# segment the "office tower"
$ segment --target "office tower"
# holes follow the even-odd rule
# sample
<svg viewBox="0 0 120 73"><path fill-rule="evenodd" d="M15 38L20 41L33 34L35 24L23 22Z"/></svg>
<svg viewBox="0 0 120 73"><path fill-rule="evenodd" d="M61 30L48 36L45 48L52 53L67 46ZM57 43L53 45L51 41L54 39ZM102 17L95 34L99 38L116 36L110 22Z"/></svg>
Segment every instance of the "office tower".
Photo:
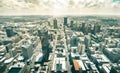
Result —
<svg viewBox="0 0 120 73"><path fill-rule="evenodd" d="M120 73L120 65L118 64L113 64L112 69L111 67L110 73Z"/></svg>
<svg viewBox="0 0 120 73"><path fill-rule="evenodd" d="M83 21L81 29L84 34L85 32L85 23Z"/></svg>
<svg viewBox="0 0 120 73"><path fill-rule="evenodd" d="M70 42L71 42L71 46L78 46L78 39L77 35L73 34Z"/></svg>
<svg viewBox="0 0 120 73"><path fill-rule="evenodd" d="M21 46L22 50L22 54L26 60L30 58L31 58L31 57L33 54L33 46L30 44L25 44Z"/></svg>
<svg viewBox="0 0 120 73"><path fill-rule="evenodd" d="M6 28L6 31L7 37L11 37L14 36L14 33L12 28Z"/></svg>
<svg viewBox="0 0 120 73"><path fill-rule="evenodd" d="M53 20L54 28L55 28L59 27L57 25L57 20L55 19Z"/></svg>
<svg viewBox="0 0 120 73"><path fill-rule="evenodd" d="M28 73L29 71L29 70L27 66L27 64L26 66L24 62L15 62L14 64L10 65L10 66L7 73Z"/></svg>
<svg viewBox="0 0 120 73"><path fill-rule="evenodd" d="M96 24L94 26L94 34L99 33L101 28L101 26Z"/></svg>
<svg viewBox="0 0 120 73"><path fill-rule="evenodd" d="M70 21L70 27L73 27L74 23L74 21Z"/></svg>
<svg viewBox="0 0 120 73"><path fill-rule="evenodd" d="M67 25L67 17L64 17L64 25Z"/></svg>
<svg viewBox="0 0 120 73"><path fill-rule="evenodd" d="M49 44L49 40L48 42L49 38L48 31L45 29L40 30L38 31L38 35L40 38L42 46L43 57L43 61L48 61L49 53L50 53Z"/></svg>
<svg viewBox="0 0 120 73"><path fill-rule="evenodd" d="M86 49L88 49L90 45L91 40L90 42L91 39L89 35L86 35L85 38L85 45Z"/></svg>
<svg viewBox="0 0 120 73"><path fill-rule="evenodd" d="M92 32L91 31L91 25L86 25L85 30L85 34L88 35L88 33Z"/></svg>
<svg viewBox="0 0 120 73"><path fill-rule="evenodd" d="M79 47L78 51L79 53L80 54L84 54L85 52L85 45L83 44L79 44L78 48Z"/></svg>

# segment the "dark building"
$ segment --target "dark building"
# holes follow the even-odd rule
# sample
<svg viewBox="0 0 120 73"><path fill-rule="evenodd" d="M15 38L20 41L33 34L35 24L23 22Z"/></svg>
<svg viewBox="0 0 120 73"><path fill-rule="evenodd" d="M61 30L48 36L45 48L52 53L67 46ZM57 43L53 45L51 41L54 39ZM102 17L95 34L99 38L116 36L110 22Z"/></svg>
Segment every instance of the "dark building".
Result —
<svg viewBox="0 0 120 73"><path fill-rule="evenodd" d="M110 73L120 73L120 66L113 66L110 71Z"/></svg>
<svg viewBox="0 0 120 73"><path fill-rule="evenodd" d="M91 33L91 25L87 25L85 29L85 34L88 35L86 34Z"/></svg>
<svg viewBox="0 0 120 73"><path fill-rule="evenodd" d="M71 41L71 46L78 46L78 39L77 35L73 34L71 38L71 40L70 43Z"/></svg>
<svg viewBox="0 0 120 73"><path fill-rule="evenodd" d="M70 27L73 27L74 23L74 21L70 21Z"/></svg>
<svg viewBox="0 0 120 73"><path fill-rule="evenodd" d="M6 31L7 37L11 37L15 35L15 33L14 33L12 28L6 28Z"/></svg>
<svg viewBox="0 0 120 73"><path fill-rule="evenodd" d="M64 17L64 25L67 25L67 17Z"/></svg>
<svg viewBox="0 0 120 73"><path fill-rule="evenodd" d="M21 69L22 68L14 68L10 69L8 73L19 73Z"/></svg>
<svg viewBox="0 0 120 73"><path fill-rule="evenodd" d="M85 23L83 21L81 29L84 34L85 34Z"/></svg>
<svg viewBox="0 0 120 73"><path fill-rule="evenodd" d="M103 51L103 52L112 62L117 63L119 61L120 57L120 52L119 48L105 48ZM112 51L111 52L111 50L112 50Z"/></svg>
<svg viewBox="0 0 120 73"><path fill-rule="evenodd" d="M6 65L4 63L0 62L0 73L3 73L5 71L6 67Z"/></svg>
<svg viewBox="0 0 120 73"><path fill-rule="evenodd" d="M13 64L15 65L10 66L8 72L6 73L29 73L29 69L26 67L28 66L21 62L18 63Z"/></svg>
<svg viewBox="0 0 120 73"><path fill-rule="evenodd" d="M58 27L57 22L57 20L55 19L53 20L54 28L57 28Z"/></svg>
<svg viewBox="0 0 120 73"><path fill-rule="evenodd" d="M94 34L99 33L101 28L101 26L96 24L94 26Z"/></svg>
<svg viewBox="0 0 120 73"><path fill-rule="evenodd" d="M49 38L48 31L45 29L41 29L43 30L38 30L38 36L40 37L42 46L43 57L43 61L48 61L49 53L50 53L49 44L49 40L48 42Z"/></svg>
<svg viewBox="0 0 120 73"><path fill-rule="evenodd" d="M90 45L91 39L89 35L86 35L84 40L86 41L84 42L86 46L85 45L86 49L88 49Z"/></svg>

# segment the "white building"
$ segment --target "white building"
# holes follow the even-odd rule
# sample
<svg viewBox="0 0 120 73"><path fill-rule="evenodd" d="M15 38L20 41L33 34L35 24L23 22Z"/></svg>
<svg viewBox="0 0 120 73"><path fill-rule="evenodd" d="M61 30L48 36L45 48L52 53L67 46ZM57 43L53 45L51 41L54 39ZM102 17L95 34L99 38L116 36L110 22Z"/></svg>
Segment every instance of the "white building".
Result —
<svg viewBox="0 0 120 73"><path fill-rule="evenodd" d="M62 58L56 58L53 60L53 64L52 68L51 73L59 73L57 72L63 73L67 73L67 70L66 65L67 67L65 57L60 57Z"/></svg>

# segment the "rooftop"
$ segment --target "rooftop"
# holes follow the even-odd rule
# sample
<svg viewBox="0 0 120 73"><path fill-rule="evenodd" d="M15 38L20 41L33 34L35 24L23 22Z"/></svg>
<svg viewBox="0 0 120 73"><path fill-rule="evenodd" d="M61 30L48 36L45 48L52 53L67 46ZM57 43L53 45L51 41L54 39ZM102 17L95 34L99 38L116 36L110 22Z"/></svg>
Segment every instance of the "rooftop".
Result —
<svg viewBox="0 0 120 73"><path fill-rule="evenodd" d="M80 68L79 63L75 60L73 60L74 67L77 72Z"/></svg>
<svg viewBox="0 0 120 73"><path fill-rule="evenodd" d="M61 71L66 71L67 70L66 66L66 62L64 57L60 57L62 58L55 58L53 64L52 71L58 71L58 69L56 68L61 68ZM61 67L56 67L59 66Z"/></svg>

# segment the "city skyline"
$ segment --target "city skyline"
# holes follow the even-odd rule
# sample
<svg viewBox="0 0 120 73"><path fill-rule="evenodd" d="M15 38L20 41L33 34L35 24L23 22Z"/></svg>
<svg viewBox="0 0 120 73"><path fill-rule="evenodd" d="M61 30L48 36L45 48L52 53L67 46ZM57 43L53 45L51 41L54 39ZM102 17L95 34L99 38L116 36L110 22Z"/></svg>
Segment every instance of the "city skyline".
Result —
<svg viewBox="0 0 120 73"><path fill-rule="evenodd" d="M0 15L57 15L55 16L64 15L120 15L120 1L118 0L106 0L108 1L104 0L4 0L0 1Z"/></svg>

